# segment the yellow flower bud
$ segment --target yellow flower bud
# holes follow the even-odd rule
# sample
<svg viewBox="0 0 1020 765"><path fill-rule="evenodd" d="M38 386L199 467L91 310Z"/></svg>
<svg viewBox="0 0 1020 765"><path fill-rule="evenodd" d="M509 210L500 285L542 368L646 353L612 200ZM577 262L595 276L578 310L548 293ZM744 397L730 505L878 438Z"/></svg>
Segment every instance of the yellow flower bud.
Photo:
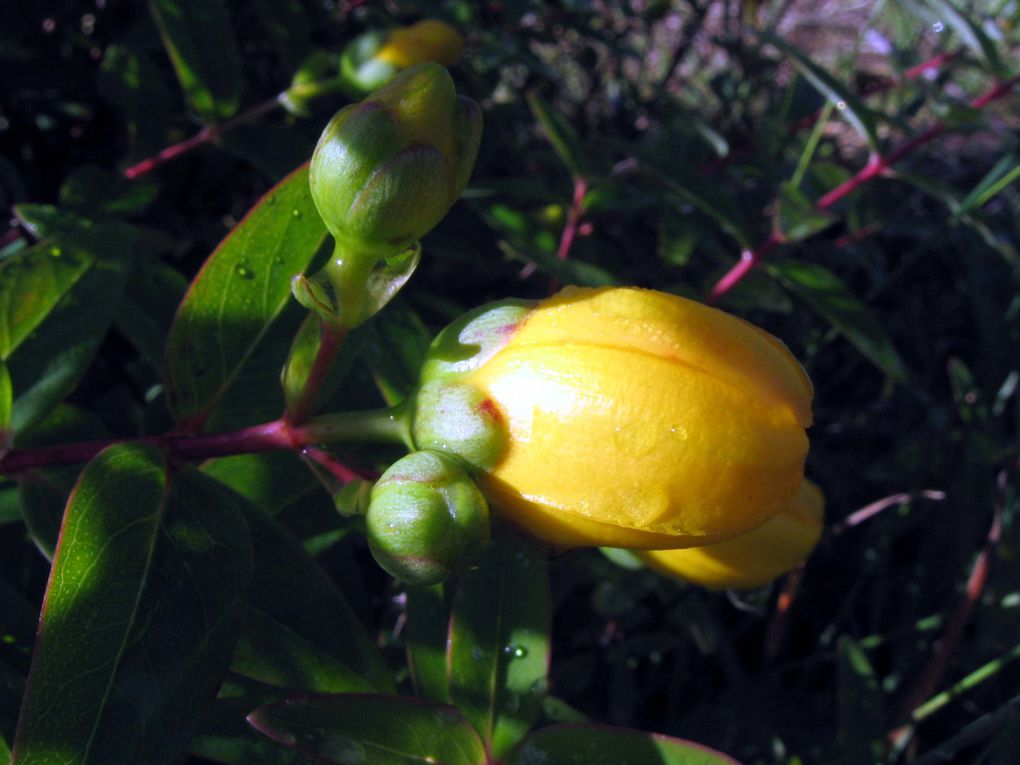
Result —
<svg viewBox="0 0 1020 765"><path fill-rule="evenodd" d="M812 385L801 367L780 341L743 320L696 302L660 292L634 288L566 289L532 309L508 336L501 348L460 380L484 393L483 403L502 421L506 436L501 458L480 477L480 485L497 511L535 535L560 546L605 546L657 549L699 546L741 534L765 522L788 504L802 478L808 443L805 430L811 423Z"/></svg>
<svg viewBox="0 0 1020 765"><path fill-rule="evenodd" d="M649 567L665 575L682 579L710 589L749 589L766 585L795 567L809 555L820 538L823 526L824 497L818 486L805 478L789 505L764 524L738 537L703 547L687 549L644 551L636 553Z"/></svg>
<svg viewBox="0 0 1020 765"><path fill-rule="evenodd" d="M449 67L457 61L464 47L464 39L454 27L442 21L434 19L426 19L409 26L395 29L390 32L383 45L374 56L378 59L394 65L402 69L420 63L431 61Z"/></svg>

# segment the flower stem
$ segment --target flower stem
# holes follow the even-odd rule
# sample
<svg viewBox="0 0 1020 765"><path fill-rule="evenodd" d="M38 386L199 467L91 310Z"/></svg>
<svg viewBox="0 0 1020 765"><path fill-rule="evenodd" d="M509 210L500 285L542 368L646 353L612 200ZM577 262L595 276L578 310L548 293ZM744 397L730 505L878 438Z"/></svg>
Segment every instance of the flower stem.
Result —
<svg viewBox="0 0 1020 765"><path fill-rule="evenodd" d="M324 321L320 321L320 340L314 361L298 398L285 414L285 419L293 425L298 424L307 419L335 361L342 347L348 331Z"/></svg>

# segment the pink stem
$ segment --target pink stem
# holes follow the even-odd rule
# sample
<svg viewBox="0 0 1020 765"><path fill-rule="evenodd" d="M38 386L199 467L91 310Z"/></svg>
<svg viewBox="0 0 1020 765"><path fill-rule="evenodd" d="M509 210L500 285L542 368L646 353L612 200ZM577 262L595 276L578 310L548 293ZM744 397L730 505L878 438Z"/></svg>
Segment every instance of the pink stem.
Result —
<svg viewBox="0 0 1020 765"><path fill-rule="evenodd" d="M945 122L937 122L922 133L885 155L872 155L867 164L854 176L821 197L815 204L816 209L824 211L861 186L884 172L901 159L949 130ZM735 286L759 263L763 256L781 242L780 235L773 231L768 240L754 250L741 252L741 259L713 286L707 302L715 302ZM1007 95L1020 80L1020 75L999 83L988 91L970 102L970 108L980 109Z"/></svg>
<svg viewBox="0 0 1020 765"><path fill-rule="evenodd" d="M320 331L320 343L311 369L298 399L285 415L285 419L292 425L299 424L307 418L314 405L318 394L325 382L347 334L346 330L339 330L323 322Z"/></svg>
<svg viewBox="0 0 1020 765"><path fill-rule="evenodd" d="M924 490L915 494L911 493L899 493L880 499L865 506L852 513L841 522L830 527L826 533L829 538L837 536L849 529L855 527L877 515L890 507L901 506L917 498L923 498L935 501L945 500L945 493L938 490Z"/></svg>
<svg viewBox="0 0 1020 765"><path fill-rule="evenodd" d="M967 581L964 595L951 617L932 659L903 705L903 716L909 717L913 710L931 695L944 674L950 658L975 606L979 601L988 581L992 558L1001 538L1002 528L1002 496L1005 492L1006 474L1003 470L998 478L1000 499L996 504L985 544L975 560ZM895 747L900 745L912 734L912 725L908 723L889 733L889 740Z"/></svg>
<svg viewBox="0 0 1020 765"><path fill-rule="evenodd" d="M259 116L280 106L279 97L274 97L255 106L220 125L207 125L193 136L163 149L155 155L126 168L123 172L125 178L132 180L142 176L162 165L206 143L217 141L226 133L241 125L251 121Z"/></svg>
<svg viewBox="0 0 1020 765"><path fill-rule="evenodd" d="M211 434L191 434L173 433L122 440L94 441L56 445L22 450L14 450L0 456L0 474L13 475L28 470L54 465L87 462L104 449L118 443L126 443L148 445L164 449L170 457L185 460L195 460L234 454L298 448L301 444L298 436L283 419L231 432Z"/></svg>
<svg viewBox="0 0 1020 765"><path fill-rule="evenodd" d="M350 467L325 450L315 446L306 446L301 450L301 454L329 473L331 477L344 484L360 479L371 480L375 477L366 472L360 472Z"/></svg>

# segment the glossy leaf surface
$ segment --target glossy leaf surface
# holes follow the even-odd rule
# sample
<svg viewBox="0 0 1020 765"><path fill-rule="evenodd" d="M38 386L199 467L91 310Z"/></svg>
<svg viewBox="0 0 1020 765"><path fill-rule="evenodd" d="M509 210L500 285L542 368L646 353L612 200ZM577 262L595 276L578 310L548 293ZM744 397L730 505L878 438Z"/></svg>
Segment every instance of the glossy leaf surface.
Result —
<svg viewBox="0 0 1020 765"><path fill-rule="evenodd" d="M319 762L331 764L370 763L374 765L486 765L485 749L477 734L455 708L396 696L345 694L334 696L300 696L262 707L249 716L249 722L266 735L287 746L314 756Z"/></svg>
<svg viewBox="0 0 1020 765"><path fill-rule="evenodd" d="M168 402L179 423L189 428L201 425L218 403L290 298L290 277L304 272L324 241L327 233L312 202L307 181L307 167L299 168L265 195L210 256L189 289L179 309L168 338L165 368Z"/></svg>
<svg viewBox="0 0 1020 765"><path fill-rule="evenodd" d="M144 447L123 444L104 451L86 467L68 505L52 569L14 748L13 765L60 763L172 762L194 731L200 711L219 685L233 649L250 575L250 547L237 496L197 473L183 473L168 485L160 452Z"/></svg>
<svg viewBox="0 0 1020 765"><path fill-rule="evenodd" d="M448 660L450 698L473 724L498 757L527 732L536 718L546 691L549 660L550 598L545 548L532 541L507 533L492 543L478 567L461 576L449 628Z"/></svg>

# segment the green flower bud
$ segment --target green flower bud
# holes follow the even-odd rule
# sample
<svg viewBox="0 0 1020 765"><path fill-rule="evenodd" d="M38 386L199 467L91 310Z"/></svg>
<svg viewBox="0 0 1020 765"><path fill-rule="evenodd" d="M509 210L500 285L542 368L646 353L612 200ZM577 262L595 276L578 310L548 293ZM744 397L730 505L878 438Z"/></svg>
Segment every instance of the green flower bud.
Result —
<svg viewBox="0 0 1020 765"><path fill-rule="evenodd" d="M489 540L490 531L488 506L481 492L457 461L439 453L424 451L408 455L392 465L377 482L372 492L366 516L366 527L370 548L378 563L394 577L409 584L419 586L435 584L450 578L479 558Z"/></svg>
<svg viewBox="0 0 1020 765"><path fill-rule="evenodd" d="M310 112L308 106L313 100L329 93L333 93L342 89L342 82L338 74L338 59L336 55L323 50L317 50L308 56L301 64L293 76L289 88L279 95L279 101L288 112L300 116L308 116Z"/></svg>
<svg viewBox="0 0 1020 765"><path fill-rule="evenodd" d="M444 329L433 342L423 364L419 387L414 399L412 437L417 448L435 450L457 456L473 470L482 472L494 466L502 456L506 447L506 428L499 411L481 390L464 382L464 378L484 364L506 343L531 310L531 303L519 300L505 300L469 312Z"/></svg>
<svg viewBox="0 0 1020 765"><path fill-rule="evenodd" d="M481 112L476 103L455 93L453 82L447 71L438 64L426 63L405 70L362 103L344 108L329 122L316 147L310 167L310 192L330 232L340 242L355 250L389 254L406 248L432 229L447 212L465 186L476 159L481 133Z"/></svg>

